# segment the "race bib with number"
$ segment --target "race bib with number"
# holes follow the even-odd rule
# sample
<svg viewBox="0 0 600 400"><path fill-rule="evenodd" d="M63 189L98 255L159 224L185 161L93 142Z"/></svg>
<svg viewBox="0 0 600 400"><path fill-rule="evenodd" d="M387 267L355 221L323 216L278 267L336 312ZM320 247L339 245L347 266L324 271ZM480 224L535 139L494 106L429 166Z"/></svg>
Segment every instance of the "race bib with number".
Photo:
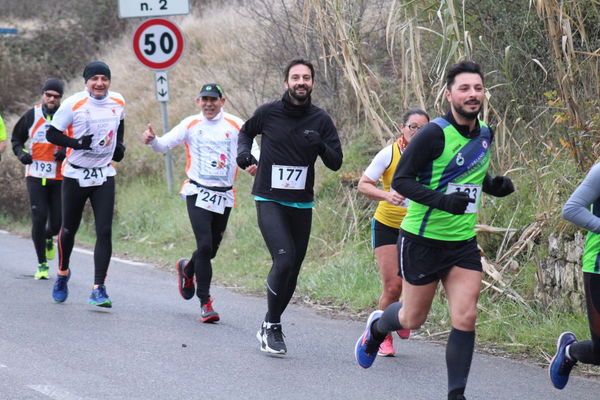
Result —
<svg viewBox="0 0 600 400"><path fill-rule="evenodd" d="M464 213L476 213L480 199L481 195L481 185L471 184L461 184L449 183L445 194L450 194L454 192L462 192L467 194L470 198L476 200L472 203L469 203Z"/></svg>
<svg viewBox="0 0 600 400"><path fill-rule="evenodd" d="M194 206L213 212L220 214L224 213L227 200L225 193L211 190L206 188L199 187L196 201Z"/></svg>
<svg viewBox="0 0 600 400"><path fill-rule="evenodd" d="M76 178L79 182L79 186L82 187L100 186L107 180L106 167L96 167L94 168L82 168L76 169Z"/></svg>
<svg viewBox="0 0 600 400"><path fill-rule="evenodd" d="M44 178L55 179L57 171L57 161L45 161L33 160L32 164L28 165L28 175L39 178Z"/></svg>
<svg viewBox="0 0 600 400"><path fill-rule="evenodd" d="M306 166L294 166L272 165L271 183L271 187L277 189L300 190L304 190L306 183L308 167Z"/></svg>

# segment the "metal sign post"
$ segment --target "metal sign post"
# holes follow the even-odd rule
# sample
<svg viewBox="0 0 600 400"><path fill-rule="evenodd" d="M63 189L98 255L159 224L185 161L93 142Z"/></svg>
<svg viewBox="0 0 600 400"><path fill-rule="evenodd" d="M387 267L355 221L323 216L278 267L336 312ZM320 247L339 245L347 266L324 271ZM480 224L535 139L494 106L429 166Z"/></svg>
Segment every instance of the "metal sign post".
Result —
<svg viewBox="0 0 600 400"><path fill-rule="evenodd" d="M169 132L169 127L167 103L169 99L168 76L166 69L170 68L178 61L182 54L184 46L184 41L183 36L178 26L169 20L158 18L147 20L140 24L134 33L133 42L133 50L139 61L148 68L155 70L155 77L156 97L159 102L163 121L163 133ZM170 149L165 154L165 166L168 192L172 194L173 186L172 157Z"/></svg>
<svg viewBox="0 0 600 400"><path fill-rule="evenodd" d="M163 132L165 133L169 131L169 123L167 105L167 101L169 100L168 77L167 71L157 71L155 74L156 97L159 102L163 124ZM172 193L173 189L172 153L169 149L165 154L165 162L167 185L168 193Z"/></svg>

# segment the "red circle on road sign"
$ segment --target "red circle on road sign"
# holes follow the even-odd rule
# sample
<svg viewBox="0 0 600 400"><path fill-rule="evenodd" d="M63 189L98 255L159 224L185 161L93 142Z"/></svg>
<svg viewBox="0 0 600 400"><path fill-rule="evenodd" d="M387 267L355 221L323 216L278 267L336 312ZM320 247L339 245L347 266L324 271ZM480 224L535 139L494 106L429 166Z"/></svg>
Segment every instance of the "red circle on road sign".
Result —
<svg viewBox="0 0 600 400"><path fill-rule="evenodd" d="M134 34L133 41L133 50L139 61L144 65L151 69L158 70L164 70L170 68L178 61L182 54L184 46L184 39L181 31L177 25L168 20L160 18L153 18L145 21L139 25ZM144 41L142 44L142 37Z"/></svg>

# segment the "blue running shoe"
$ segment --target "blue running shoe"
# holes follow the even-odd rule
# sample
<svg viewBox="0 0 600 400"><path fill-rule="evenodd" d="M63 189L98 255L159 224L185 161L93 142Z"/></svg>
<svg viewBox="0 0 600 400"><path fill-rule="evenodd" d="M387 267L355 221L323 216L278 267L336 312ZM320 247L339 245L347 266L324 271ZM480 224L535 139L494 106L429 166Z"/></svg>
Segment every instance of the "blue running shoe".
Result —
<svg viewBox="0 0 600 400"><path fill-rule="evenodd" d="M366 324L365 330L356 343L355 348L355 357L360 367L367 369L372 365L376 358L380 345L384 341L374 339L371 334L371 327L374 321L382 316L383 312L382 310L376 310L371 313Z"/></svg>
<svg viewBox="0 0 600 400"><path fill-rule="evenodd" d="M101 307L110 308L112 307L112 303L108 296L106 292L106 287L103 285L99 285L98 288L94 288L88 300L88 303L94 305Z"/></svg>
<svg viewBox="0 0 600 400"><path fill-rule="evenodd" d="M567 358L566 351L567 346L577 342L576 336L570 332L563 332L559 337L557 343L557 351L556 353L550 362L549 371L549 376L554 387L558 389L563 389L566 385L568 381L570 372L577 362Z"/></svg>
<svg viewBox="0 0 600 400"><path fill-rule="evenodd" d="M62 303L67 299L68 295L68 282L70 278L71 273L70 268L67 276L58 275L53 287L52 295L55 302Z"/></svg>

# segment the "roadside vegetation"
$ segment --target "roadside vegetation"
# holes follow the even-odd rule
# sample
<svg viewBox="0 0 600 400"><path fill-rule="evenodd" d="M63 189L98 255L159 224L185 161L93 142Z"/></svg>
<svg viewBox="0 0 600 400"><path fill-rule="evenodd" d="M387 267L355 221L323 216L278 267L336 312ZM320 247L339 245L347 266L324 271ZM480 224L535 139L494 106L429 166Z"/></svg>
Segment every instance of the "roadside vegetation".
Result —
<svg viewBox="0 0 600 400"><path fill-rule="evenodd" d="M170 94L169 115L170 126L196 111L193 100L202 83L217 81L226 89L226 110L247 119L259 104L279 97L283 91L282 65L293 56L302 55L318 63L314 102L329 111L337 122L343 142L345 160L341 171L319 170L311 241L295 298L328 312L362 318L376 306L380 290L378 273L370 246L369 222L377 205L358 194L355 185L376 151L397 135L400 116L408 106L423 107L433 116L445 111L443 79L447 65L468 57L480 62L487 73L488 101L483 117L496 130L492 171L512 177L518 192L504 199L485 197L478 240L487 262L477 335L480 349L529 358L542 364L553 352L556 336L566 328L585 338L589 334L583 308L568 299L558 298L543 303L538 295L542 261L548 257L548 236L553 233L569 239L577 230L560 219L560 208L599 155L597 136L600 132L600 13L597 0L521 0L518 6L506 8L502 2L480 1L423 0L408 2L388 0L256 0L217 4L193 2L194 15L174 18L187 34L185 56L169 73ZM139 136L148 122L162 128L159 107L154 97L153 74L136 61L129 43L134 23L121 23L114 38L95 37L94 58L104 59L112 68L112 87L127 99L127 157L118 165L117 208L113 232L115 252L169 268L179 257L191 255L194 242L184 203L176 194L166 194L163 157L140 144ZM224 241L214 264L216 283L248 293L262 294L270 260L256 223L250 176L239 173L236 203ZM0 225L26 234L28 228L27 199L20 165L12 155L3 155L1 172ZM417 334L422 337L443 341L449 327L443 291L439 292L427 323ZM19 101L21 106L36 101L36 89L48 70L36 69L31 80L11 79L30 90ZM72 76L70 94L81 88L80 70L88 60L80 57L61 76ZM173 152L176 189L183 180L184 152L181 148ZM79 243L93 243L94 233L88 217L77 238ZM1 113L9 112L8 129L15 117L14 101L0 96ZM4 72L0 94L12 92ZM0 40L0 55L10 49L5 39ZM7 72L19 77L17 66Z"/></svg>

